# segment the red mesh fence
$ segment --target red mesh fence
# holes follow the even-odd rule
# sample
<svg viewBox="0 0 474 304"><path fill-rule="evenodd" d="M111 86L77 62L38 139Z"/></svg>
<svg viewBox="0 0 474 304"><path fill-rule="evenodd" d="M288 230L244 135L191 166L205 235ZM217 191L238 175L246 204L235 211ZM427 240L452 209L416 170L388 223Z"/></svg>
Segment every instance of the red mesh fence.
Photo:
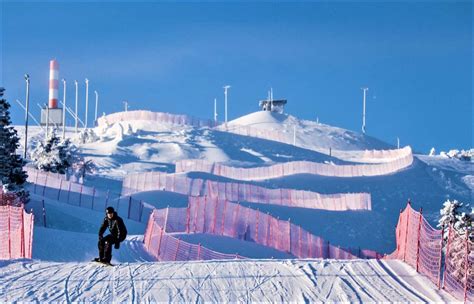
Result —
<svg viewBox="0 0 474 304"><path fill-rule="evenodd" d="M34 219L33 215L25 212L23 206L2 205L0 207L0 259L4 260L7 259L30 258L32 257L32 243L33 237Z"/></svg>
<svg viewBox="0 0 474 304"><path fill-rule="evenodd" d="M176 173L194 171L201 172L205 172L225 177L240 180L259 180L277 178L297 174L310 174L339 177L348 177L371 176L383 175L396 172L412 164L413 158L410 146L399 150L399 157L389 162L379 164L335 165L305 161L298 161L282 163L269 166L253 168L244 168L232 167L217 163L213 163L202 160L195 159L176 161Z"/></svg>
<svg viewBox="0 0 474 304"><path fill-rule="evenodd" d="M396 235L397 249L391 254L385 257L389 259L399 259L404 261L413 267L420 273L424 274L435 284L440 288L441 286L452 295L458 299L467 302L474 302L474 278L473 263L474 259L473 244L467 237L467 234L461 235L451 227L448 228L449 235L444 258L444 273L442 267L443 263L443 234L442 230L437 230L430 226L420 213L412 209L409 203L404 211L400 213L399 219L396 230Z"/></svg>
<svg viewBox="0 0 474 304"><path fill-rule="evenodd" d="M289 221L284 221L273 217L268 214L224 200L212 199L205 197L190 197L188 208L170 208L155 210L153 214L153 222L158 226L163 228L166 233L200 233L225 236L255 243L289 253L298 258L323 258L344 259L367 258L380 258L380 254L370 250L354 250L337 247L310 233L299 226L293 224ZM156 251L156 244L151 244L152 240L158 241L157 233L163 232L152 227L149 222L145 238L146 247ZM160 250L178 250L172 246L177 246L177 241L166 238L167 242L166 246L162 246ZM168 252L162 252L159 259L170 259L173 255ZM179 253L181 257L186 256Z"/></svg>
<svg viewBox="0 0 474 304"><path fill-rule="evenodd" d="M205 181L201 179L194 179L174 174L169 174L158 172L145 172L147 173L131 174L127 175L123 180L122 195L130 195L137 192L146 191L163 190L170 191L190 196L205 196L233 201L245 201L255 203L278 205L305 208L336 211L353 210L371 210L371 198L369 193L320 194L315 192L289 189L271 189L249 184L235 183L228 183L212 181Z"/></svg>
<svg viewBox="0 0 474 304"><path fill-rule="evenodd" d="M119 112L100 117L97 121L99 126L111 125L111 124L123 121L143 120L148 121L154 121L166 123L184 125L188 125L198 127L211 127L217 124L212 120L199 119L197 118L185 115L179 115L167 113L146 111L140 110L135 111Z"/></svg>
<svg viewBox="0 0 474 304"><path fill-rule="evenodd" d="M140 222L147 222L148 216L151 212L153 208L149 205L142 202L131 197L123 197L119 194L101 190L70 181L63 180L61 175L57 174L53 174L30 168L28 168L28 182L32 183L32 192L53 200L57 200L72 205L102 212L108 206L112 206L125 218Z"/></svg>
<svg viewBox="0 0 474 304"><path fill-rule="evenodd" d="M144 246L147 251L159 261L176 261L199 260L212 260L235 259L241 259L246 257L235 254L226 254L217 252L200 245L193 244L186 242L167 233L162 225L163 214L174 215L163 209L161 210L155 210L150 217L144 239ZM175 224L172 223L166 227L171 227Z"/></svg>

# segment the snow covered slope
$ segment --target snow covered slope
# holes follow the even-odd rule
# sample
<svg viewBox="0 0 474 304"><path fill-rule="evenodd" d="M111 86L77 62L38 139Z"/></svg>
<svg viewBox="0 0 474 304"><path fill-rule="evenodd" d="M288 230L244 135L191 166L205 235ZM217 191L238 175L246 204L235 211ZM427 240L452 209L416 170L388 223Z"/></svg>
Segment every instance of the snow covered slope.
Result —
<svg viewBox="0 0 474 304"><path fill-rule="evenodd" d="M333 302L448 302L454 300L443 292L437 291L434 285L401 262L394 261L360 260L353 261L293 260L280 261L264 260L150 263L125 263L112 267L102 266L95 263L74 262L66 263L31 261L14 261L0 262L0 300L7 302L22 301L57 302L166 302Z"/></svg>
<svg viewBox="0 0 474 304"><path fill-rule="evenodd" d="M246 261L170 263L150 263L153 259L144 251L141 241L145 228L143 224L127 221L130 234L121 249L113 252L113 262L118 263L117 268L100 268L87 262L97 254L97 229L104 214L46 199L46 228L41 214L40 197L33 196L31 206L37 215L34 240L33 261L18 261L0 262L0 301L159 301L355 301L389 301L442 302L453 300L404 264L394 261L253 260ZM115 193L121 192L123 178L130 173L153 171L174 173L176 160L201 159L233 166L252 167L299 160L335 164L351 164L360 161L361 149L389 149L393 147L376 139L339 128L268 112L256 112L229 122L227 128L250 127L285 135L285 142L234 134L220 128L196 127L157 121L125 121L93 129L99 139L86 143L77 143L83 156L94 161L100 170L86 179L84 184ZM399 212L410 197L415 208L423 207L424 216L435 226L443 200L448 197L468 202L472 194L472 163L417 156L411 166L394 174L373 177L341 178L302 174L267 180L245 182L270 188L286 188L326 193L368 192L372 197L372 211L326 211L247 203L241 204L292 222L336 245L390 252L395 248L395 227ZM201 235L190 235L186 241L205 245L214 250L231 253L238 247L252 258L287 257L243 241L211 238ZM187 197L175 193L155 191L133 195L159 208L187 206ZM29 145L33 148L44 135L38 126L29 129ZM187 177L223 181L229 179L207 173L189 172ZM74 128L67 128L66 136L74 138ZM295 125L297 147L291 144ZM19 135L23 135L23 127L17 127ZM374 159L363 162L380 162L384 160Z"/></svg>

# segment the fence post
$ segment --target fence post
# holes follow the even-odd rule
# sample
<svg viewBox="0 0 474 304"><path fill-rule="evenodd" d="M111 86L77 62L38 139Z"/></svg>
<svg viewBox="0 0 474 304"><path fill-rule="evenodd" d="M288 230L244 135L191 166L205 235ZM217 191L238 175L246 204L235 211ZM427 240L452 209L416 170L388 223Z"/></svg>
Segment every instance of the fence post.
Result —
<svg viewBox="0 0 474 304"><path fill-rule="evenodd" d="M158 248L158 252L157 256L159 260L160 252L160 251L162 239L164 229L162 229L164 228L160 229L160 235Z"/></svg>
<svg viewBox="0 0 474 304"><path fill-rule="evenodd" d="M104 209L108 206L109 196L109 192L111 191L107 190L106 195L106 197Z"/></svg>
<svg viewBox="0 0 474 304"><path fill-rule="evenodd" d="M23 258L25 258L25 248L24 227L25 223L24 214L23 206L20 207L22 207L21 214L21 242L20 246L21 256Z"/></svg>
<svg viewBox="0 0 474 304"><path fill-rule="evenodd" d="M190 205L188 202L188 205L186 209L186 233L190 234L188 233L191 231L189 231L190 215Z"/></svg>
<svg viewBox="0 0 474 304"><path fill-rule="evenodd" d="M198 243L198 251L197 260L200 260L201 258L201 243Z"/></svg>
<svg viewBox="0 0 474 304"><path fill-rule="evenodd" d="M442 263L442 252L444 240L443 241L445 229L445 225L442 226L441 239L440 250L439 257L439 261L438 278L438 285L437 283L438 290L440 290L441 284Z"/></svg>
<svg viewBox="0 0 474 304"><path fill-rule="evenodd" d="M93 192L92 201L92 208L90 209L94 210L94 203L96 190L94 186L93 188Z"/></svg>
<svg viewBox="0 0 474 304"><path fill-rule="evenodd" d="M411 217L409 217L411 210L410 200L409 202L408 200L407 208L410 207L410 209L408 209L406 220L407 221L406 225L405 238L405 243L404 250L403 261L406 262L406 258L407 244L408 235L409 219Z"/></svg>
<svg viewBox="0 0 474 304"><path fill-rule="evenodd" d="M44 198L46 186L47 185L48 175L46 175L45 182L44 187L43 185L43 190L42 195Z"/></svg>
<svg viewBox="0 0 474 304"><path fill-rule="evenodd" d="M174 261L176 261L179 249L180 241L179 237L178 239L178 242L174 258Z"/></svg>
<svg viewBox="0 0 474 304"><path fill-rule="evenodd" d="M221 235L225 234L224 233L224 225L225 217L226 213L227 201L224 201L224 208L222 216L221 227Z"/></svg>
<svg viewBox="0 0 474 304"><path fill-rule="evenodd" d="M450 224L448 228L449 228L448 237L448 242L445 257L444 269L443 274L443 284L442 289L444 289L445 282L446 278L446 273L447 263L449 259L450 248L451 240L451 236L453 228L453 225Z"/></svg>
<svg viewBox="0 0 474 304"><path fill-rule="evenodd" d="M164 225L163 229L166 233L166 228L168 220L169 210L169 204L166 209L166 212Z"/></svg>
<svg viewBox="0 0 474 304"><path fill-rule="evenodd" d="M57 200L59 201L60 197L61 190L62 184L62 179L60 179L60 183L59 187Z"/></svg>
<svg viewBox="0 0 474 304"><path fill-rule="evenodd" d="M9 259L13 258L12 257L11 252L11 219L11 207L12 206L8 205L8 245Z"/></svg>
<svg viewBox="0 0 474 304"><path fill-rule="evenodd" d="M260 219L259 215L260 213L258 208L257 207L256 216L256 220L255 237L255 243L258 243L258 237L259 221L259 217Z"/></svg>
<svg viewBox="0 0 474 304"><path fill-rule="evenodd" d="M299 248L298 247L299 251L299 258L302 258L302 246L301 241L302 243L301 236L301 226L299 226L299 239L298 243L299 242L298 246Z"/></svg>
<svg viewBox="0 0 474 304"><path fill-rule="evenodd" d="M216 224L217 212L218 199L216 197L215 201L214 210L214 215L212 229L212 233L215 234L215 228Z"/></svg>
<svg viewBox="0 0 474 304"><path fill-rule="evenodd" d="M71 185L71 181L68 181L68 191L67 200L67 204L69 204L70 198Z"/></svg>
<svg viewBox="0 0 474 304"><path fill-rule="evenodd" d="M83 185L81 183L80 191L79 202L79 206L81 206L82 196Z"/></svg>
<svg viewBox="0 0 474 304"><path fill-rule="evenodd" d="M36 173L34 185L34 193L36 194L37 181L38 179L39 170L36 170Z"/></svg>
<svg viewBox="0 0 474 304"><path fill-rule="evenodd" d="M420 238L421 232L422 214L422 208L420 208L419 217L418 229L417 240L417 245L416 262L416 271L419 272L419 264L420 246Z"/></svg>
<svg viewBox="0 0 474 304"><path fill-rule="evenodd" d="M128 211L128 217L126 218L130 219L131 206L132 202L132 197L131 194L129 198Z"/></svg>
<svg viewBox="0 0 474 304"><path fill-rule="evenodd" d="M44 227L46 227L47 226L46 221L46 214L45 207L44 198L42 201L42 207L43 219Z"/></svg>
<svg viewBox="0 0 474 304"><path fill-rule="evenodd" d="M465 244L466 248L465 261L465 265L464 272L465 270L464 279L464 303L467 303L467 298L468 280L468 272L470 268L468 267L469 261L469 230L466 230L466 239Z"/></svg>
<svg viewBox="0 0 474 304"><path fill-rule="evenodd" d="M288 244L288 253L291 253L291 226L290 217L287 222L288 224L288 241L289 239Z"/></svg>

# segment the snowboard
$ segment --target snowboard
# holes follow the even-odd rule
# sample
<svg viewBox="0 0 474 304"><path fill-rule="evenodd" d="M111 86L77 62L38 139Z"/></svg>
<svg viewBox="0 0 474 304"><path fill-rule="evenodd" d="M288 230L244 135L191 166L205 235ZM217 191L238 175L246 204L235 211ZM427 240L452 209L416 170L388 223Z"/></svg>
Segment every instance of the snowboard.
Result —
<svg viewBox="0 0 474 304"><path fill-rule="evenodd" d="M109 263L98 261L94 259L94 260L91 261L94 263L96 263L104 266L108 266L112 267L116 265L113 265L115 264Z"/></svg>

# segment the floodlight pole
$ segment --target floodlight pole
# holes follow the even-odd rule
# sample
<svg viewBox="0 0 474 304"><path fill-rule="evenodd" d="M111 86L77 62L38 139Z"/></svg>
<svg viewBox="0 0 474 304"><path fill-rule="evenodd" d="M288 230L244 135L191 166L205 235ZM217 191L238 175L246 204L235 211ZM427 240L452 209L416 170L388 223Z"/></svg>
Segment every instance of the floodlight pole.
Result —
<svg viewBox="0 0 474 304"><path fill-rule="evenodd" d="M97 118L98 104L99 96L97 91L95 90L94 92L96 97L95 106L95 118L94 122L96 123L97 122Z"/></svg>
<svg viewBox="0 0 474 304"><path fill-rule="evenodd" d="M217 124L217 101L215 97L214 102L214 120L216 126Z"/></svg>
<svg viewBox="0 0 474 304"><path fill-rule="evenodd" d="M400 140L398 136L397 139L397 149L400 149Z"/></svg>
<svg viewBox="0 0 474 304"><path fill-rule="evenodd" d="M224 88L225 102L225 123L227 124L228 119L226 118L228 117L227 114L227 93L228 89L232 86L228 85L226 85L222 88Z"/></svg>
<svg viewBox="0 0 474 304"><path fill-rule="evenodd" d="M26 161L27 155L27 145L28 131L28 127L29 107L29 93L30 79L28 74L25 74L24 77L25 77L26 85L26 99L25 118L25 130L24 149L24 155L23 157Z"/></svg>
<svg viewBox="0 0 474 304"><path fill-rule="evenodd" d="M363 116L362 131L364 135L366 132L366 119L365 121L366 115L366 93L368 90L368 88L366 87L361 88L363 91Z"/></svg>
<svg viewBox="0 0 474 304"><path fill-rule="evenodd" d="M49 126L49 106L46 104L44 104L44 105L46 109L46 140L48 140Z"/></svg>
<svg viewBox="0 0 474 304"><path fill-rule="evenodd" d="M86 87L86 100L85 117L85 124L84 129L87 129L88 125L88 89L89 81L86 77L85 81Z"/></svg>
<svg viewBox="0 0 474 304"><path fill-rule="evenodd" d="M63 125L62 134L62 139L65 140L65 132L66 114L65 116L66 110L66 81L63 77L62 81L63 83L63 110L62 121Z"/></svg>
<svg viewBox="0 0 474 304"><path fill-rule="evenodd" d="M126 113L128 110L128 102L127 101L123 101L125 110Z"/></svg>
<svg viewBox="0 0 474 304"><path fill-rule="evenodd" d="M77 80L73 81L75 82L75 133L77 133L78 129L78 82Z"/></svg>

